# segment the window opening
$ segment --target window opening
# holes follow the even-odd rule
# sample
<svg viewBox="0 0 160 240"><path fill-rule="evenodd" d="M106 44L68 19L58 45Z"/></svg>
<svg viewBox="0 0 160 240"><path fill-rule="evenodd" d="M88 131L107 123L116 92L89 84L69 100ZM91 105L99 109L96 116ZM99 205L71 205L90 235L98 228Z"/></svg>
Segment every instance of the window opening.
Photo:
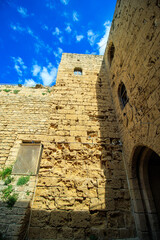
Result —
<svg viewBox="0 0 160 240"><path fill-rule="evenodd" d="M35 141L29 142L26 141L21 143L17 156L15 164L14 164L12 173L15 174L31 175L35 175L38 173L40 161L41 156L42 152L43 146L40 142L33 142Z"/></svg>
<svg viewBox="0 0 160 240"><path fill-rule="evenodd" d="M82 75L82 69L80 68L75 68L74 71L74 75Z"/></svg>
<svg viewBox="0 0 160 240"><path fill-rule="evenodd" d="M123 109L127 103L129 99L128 98L126 88L124 84L122 83L121 82L119 89L119 95L121 108Z"/></svg>
<svg viewBox="0 0 160 240"><path fill-rule="evenodd" d="M115 50L115 49L113 42L109 48L108 53L108 58L110 66L111 66L112 61L113 61Z"/></svg>

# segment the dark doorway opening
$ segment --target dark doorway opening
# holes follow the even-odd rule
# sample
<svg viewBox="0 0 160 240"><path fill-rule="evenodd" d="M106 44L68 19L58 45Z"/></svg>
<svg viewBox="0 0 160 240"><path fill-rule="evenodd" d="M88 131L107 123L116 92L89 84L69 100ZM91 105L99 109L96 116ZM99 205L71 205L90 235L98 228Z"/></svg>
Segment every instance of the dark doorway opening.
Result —
<svg viewBox="0 0 160 240"><path fill-rule="evenodd" d="M150 148L144 146L140 146L135 149L133 157L132 173L132 177L131 179L133 187L133 201L137 227L140 239L160 239L160 181L160 156Z"/></svg>

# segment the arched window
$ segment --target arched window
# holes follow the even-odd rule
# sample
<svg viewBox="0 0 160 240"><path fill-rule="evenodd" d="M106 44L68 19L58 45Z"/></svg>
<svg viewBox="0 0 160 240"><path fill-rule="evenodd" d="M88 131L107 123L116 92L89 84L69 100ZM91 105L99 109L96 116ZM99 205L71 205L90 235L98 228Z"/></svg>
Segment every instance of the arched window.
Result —
<svg viewBox="0 0 160 240"><path fill-rule="evenodd" d="M111 65L112 61L114 57L115 49L114 45L112 42L111 44L108 51L108 60L111 67Z"/></svg>
<svg viewBox="0 0 160 240"><path fill-rule="evenodd" d="M121 109L123 109L127 103L129 99L128 98L126 88L124 84L125 83L121 83L119 86L118 92L120 103Z"/></svg>
<svg viewBox="0 0 160 240"><path fill-rule="evenodd" d="M80 68L75 68L74 71L74 75L82 75L82 69Z"/></svg>

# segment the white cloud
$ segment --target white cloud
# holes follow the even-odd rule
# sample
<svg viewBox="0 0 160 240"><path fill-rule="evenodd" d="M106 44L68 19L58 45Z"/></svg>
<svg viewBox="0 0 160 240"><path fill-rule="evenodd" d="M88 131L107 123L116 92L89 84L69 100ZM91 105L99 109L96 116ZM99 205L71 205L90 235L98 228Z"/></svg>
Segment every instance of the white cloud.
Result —
<svg viewBox="0 0 160 240"><path fill-rule="evenodd" d="M65 5L67 5L68 4L70 0L59 0Z"/></svg>
<svg viewBox="0 0 160 240"><path fill-rule="evenodd" d="M61 44L62 42L63 44L63 37L62 36L58 38Z"/></svg>
<svg viewBox="0 0 160 240"><path fill-rule="evenodd" d="M84 37L83 35L77 35L76 38L76 39L79 43Z"/></svg>
<svg viewBox="0 0 160 240"><path fill-rule="evenodd" d="M88 38L88 40L91 46L93 46L94 45L96 40L98 36L98 34L95 34L92 30L88 30L87 34Z"/></svg>
<svg viewBox="0 0 160 240"><path fill-rule="evenodd" d="M70 33L72 30L70 26L68 25L65 29L66 32Z"/></svg>
<svg viewBox="0 0 160 240"><path fill-rule="evenodd" d="M33 71L32 69L33 76L37 76L40 71L41 71L41 67L40 66L36 64L37 65L33 65Z"/></svg>
<svg viewBox="0 0 160 240"><path fill-rule="evenodd" d="M18 75L21 76L23 75L23 72L26 68L27 70L27 68L24 63L22 59L22 58L19 57L15 58L17 57L12 57L12 59L14 62L14 67Z"/></svg>
<svg viewBox="0 0 160 240"><path fill-rule="evenodd" d="M11 27L14 31L18 31L22 33L23 32L27 34L28 34L34 38L35 41L36 39L35 46L35 50L38 54L40 50L41 48L42 50L42 48L47 50L47 51L49 54L52 50L52 48L38 37L39 36L35 35L31 28L29 27L24 28L19 25L20 24L14 25L12 24L10 25ZM59 30L58 28L57 32Z"/></svg>
<svg viewBox="0 0 160 240"><path fill-rule="evenodd" d="M98 44L99 48L99 55L104 55L105 50L109 35L111 24L111 22L110 21L106 21L104 24L105 28L105 32L103 36L97 44Z"/></svg>
<svg viewBox="0 0 160 240"><path fill-rule="evenodd" d="M23 61L22 58L19 57L15 60L23 67L21 68L26 69L28 67L25 66ZM15 59L15 58L14 57L14 59Z"/></svg>
<svg viewBox="0 0 160 240"><path fill-rule="evenodd" d="M109 20L105 22L104 25L104 26L108 26L106 25L111 26L111 22Z"/></svg>
<svg viewBox="0 0 160 240"><path fill-rule="evenodd" d="M69 18L69 13L65 11L63 13L62 11L62 16L67 17L65 18Z"/></svg>
<svg viewBox="0 0 160 240"><path fill-rule="evenodd" d="M75 10L73 13L73 21L79 21L79 16L77 12Z"/></svg>
<svg viewBox="0 0 160 240"><path fill-rule="evenodd" d="M10 27L13 29L11 30L22 32L26 29L20 26L18 25L20 24L15 25L11 24Z"/></svg>
<svg viewBox="0 0 160 240"><path fill-rule="evenodd" d="M18 79L18 83L21 84L23 82L22 79Z"/></svg>
<svg viewBox="0 0 160 240"><path fill-rule="evenodd" d="M43 24L45 25L42 25L42 29L44 30L48 30L49 29L47 25Z"/></svg>
<svg viewBox="0 0 160 240"><path fill-rule="evenodd" d="M41 70L40 76L42 80L44 86L48 86L56 82L57 68L55 68L51 63L48 65L50 69L48 69L45 67L43 67L42 72Z"/></svg>
<svg viewBox="0 0 160 240"><path fill-rule="evenodd" d="M63 36L60 36L62 32L61 31L58 27L56 27L54 32L51 33L56 36L57 36L57 37L61 44L63 41Z"/></svg>
<svg viewBox="0 0 160 240"><path fill-rule="evenodd" d="M55 4L54 1L48 0L46 2L46 7L50 8L51 10L55 8Z"/></svg>
<svg viewBox="0 0 160 240"><path fill-rule="evenodd" d="M22 76L22 70L19 68L21 67L16 64L14 66L14 67L17 72L19 76Z"/></svg>
<svg viewBox="0 0 160 240"><path fill-rule="evenodd" d="M37 39L38 37L34 35L33 31L28 27L27 26L27 30L28 34Z"/></svg>
<svg viewBox="0 0 160 240"><path fill-rule="evenodd" d="M33 87L37 84L36 83L33 79L27 79L29 80L25 79L24 85L28 87Z"/></svg>
<svg viewBox="0 0 160 240"><path fill-rule="evenodd" d="M63 49L58 47L58 50L53 52L54 56L57 58L61 58L61 54L63 53Z"/></svg>
<svg viewBox="0 0 160 240"><path fill-rule="evenodd" d="M27 12L27 9L22 7L18 7L17 10L21 15L23 17L28 17L29 16Z"/></svg>
<svg viewBox="0 0 160 240"><path fill-rule="evenodd" d="M86 49L85 54L89 54L91 53L87 50Z"/></svg>
<svg viewBox="0 0 160 240"><path fill-rule="evenodd" d="M61 32L59 28L57 27L56 27L54 32L51 33L54 35L59 36Z"/></svg>
<svg viewBox="0 0 160 240"><path fill-rule="evenodd" d="M51 62L49 62L47 66L41 66L38 64L37 63L32 66L32 70L31 70L33 77L37 77L34 79L38 79L39 84L41 81L44 86L48 86L52 84L55 84L56 82L57 68L53 66ZM37 83L32 79L26 79L24 84L27 86L35 86ZM59 47L56 54L58 55L61 54L63 50L60 48Z"/></svg>

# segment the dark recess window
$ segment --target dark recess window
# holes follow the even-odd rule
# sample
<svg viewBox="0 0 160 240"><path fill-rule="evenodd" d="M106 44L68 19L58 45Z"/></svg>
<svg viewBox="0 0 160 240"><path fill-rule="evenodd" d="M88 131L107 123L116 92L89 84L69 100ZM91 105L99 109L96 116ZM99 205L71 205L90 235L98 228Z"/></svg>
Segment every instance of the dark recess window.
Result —
<svg viewBox="0 0 160 240"><path fill-rule="evenodd" d="M120 103L122 110L124 108L128 101L129 100L127 94L126 88L124 84L122 82L119 87L118 93L119 95Z"/></svg>
<svg viewBox="0 0 160 240"><path fill-rule="evenodd" d="M108 53L108 58L110 66L111 66L114 56L115 50L114 44L112 43L109 48Z"/></svg>

